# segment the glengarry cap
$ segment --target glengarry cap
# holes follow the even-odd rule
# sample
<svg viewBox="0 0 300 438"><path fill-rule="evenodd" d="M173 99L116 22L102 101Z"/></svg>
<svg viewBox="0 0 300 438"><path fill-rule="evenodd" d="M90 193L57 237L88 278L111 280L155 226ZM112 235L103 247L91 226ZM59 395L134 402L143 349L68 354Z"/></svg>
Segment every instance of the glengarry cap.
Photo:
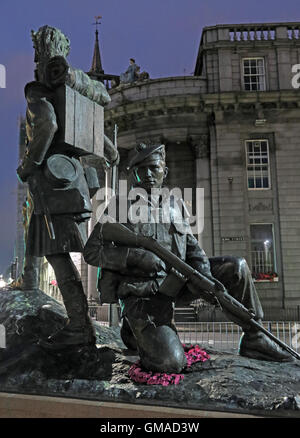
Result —
<svg viewBox="0 0 300 438"><path fill-rule="evenodd" d="M165 145L163 144L157 144L148 146L144 143L140 143L129 155L126 167L128 171L135 167L142 162L147 158L153 154L157 152L163 155L164 157L165 153Z"/></svg>

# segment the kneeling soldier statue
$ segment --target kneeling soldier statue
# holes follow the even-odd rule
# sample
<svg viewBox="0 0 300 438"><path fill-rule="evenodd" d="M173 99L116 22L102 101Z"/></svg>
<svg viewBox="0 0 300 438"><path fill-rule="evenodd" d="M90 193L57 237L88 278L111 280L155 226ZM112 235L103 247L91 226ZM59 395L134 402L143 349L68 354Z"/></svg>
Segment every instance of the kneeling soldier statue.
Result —
<svg viewBox="0 0 300 438"><path fill-rule="evenodd" d="M85 246L84 257L87 263L101 267L101 275L99 281L99 288L102 301L110 303L120 301L122 312L121 336L128 349L137 349L144 368L152 371L163 372L180 372L186 364L184 352L173 321L174 305L188 304L200 297L214 304L219 302L228 318L240 325L244 332L240 342L239 353L250 358L277 361L286 361L293 360L292 356L261 330L260 323L263 317L263 311L247 264L244 259L229 256L208 258L191 232L188 223L178 215L170 202L169 221L130 221L130 215L127 223L121 224L108 217L109 207L96 225ZM133 171L134 186L142 188L147 195L151 194L152 189L160 189L167 174L164 145L157 144L150 146L140 145L128 165ZM146 217L163 217L164 197L153 206L153 198L145 197L141 194L138 201L126 201L128 210L132 212L136 202L136 208L146 208Z"/></svg>

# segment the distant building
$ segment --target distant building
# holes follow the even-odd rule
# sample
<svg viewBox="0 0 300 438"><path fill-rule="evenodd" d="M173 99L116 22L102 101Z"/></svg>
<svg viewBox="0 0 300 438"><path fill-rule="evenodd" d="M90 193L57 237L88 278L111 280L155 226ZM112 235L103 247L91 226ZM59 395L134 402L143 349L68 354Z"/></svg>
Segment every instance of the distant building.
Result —
<svg viewBox="0 0 300 438"><path fill-rule="evenodd" d="M167 146L168 184L172 187L203 187L205 191L205 228L198 240L208 255L235 255L245 257L251 269L262 302L264 307L285 308L300 305L300 225L299 221L300 205L300 105L299 90L292 87L293 66L300 63L300 23L217 25L203 29L194 76L160 78L118 87L110 91L112 101L105 110L105 133L112 133L113 125L118 124L118 145L123 156L141 140L146 138L163 142Z"/></svg>

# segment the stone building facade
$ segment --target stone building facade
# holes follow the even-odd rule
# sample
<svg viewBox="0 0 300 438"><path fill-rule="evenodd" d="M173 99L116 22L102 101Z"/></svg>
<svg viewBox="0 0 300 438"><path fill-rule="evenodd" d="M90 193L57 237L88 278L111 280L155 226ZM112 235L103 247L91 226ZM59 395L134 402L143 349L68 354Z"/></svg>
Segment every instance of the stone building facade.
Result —
<svg viewBox="0 0 300 438"><path fill-rule="evenodd" d="M112 100L105 112L105 132L112 131L114 125L118 124L118 144L123 156L141 140L148 139L162 141L167 147L167 164L170 170L167 184L171 187L203 187L205 192L204 211L204 231L199 237L200 243L209 256L230 254L245 257L252 271L262 303L267 307L286 308L300 305L300 282L298 272L300 260L300 226L298 217L300 210L299 190L300 186L300 107L299 90L292 87L293 66L300 63L300 23L271 23L266 24L221 25L203 28L194 76L161 78L117 87L110 92Z"/></svg>

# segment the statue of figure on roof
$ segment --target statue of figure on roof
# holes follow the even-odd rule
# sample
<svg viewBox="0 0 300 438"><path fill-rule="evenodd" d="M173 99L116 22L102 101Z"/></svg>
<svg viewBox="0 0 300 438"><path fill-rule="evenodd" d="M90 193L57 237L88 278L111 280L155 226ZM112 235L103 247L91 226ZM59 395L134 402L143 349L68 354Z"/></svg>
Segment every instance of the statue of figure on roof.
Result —
<svg viewBox="0 0 300 438"><path fill-rule="evenodd" d="M145 72L140 72L140 66L137 65L134 58L130 58L130 64L128 68L125 73L121 73L120 78L120 84L128 84L143 80L149 79L149 73Z"/></svg>
<svg viewBox="0 0 300 438"><path fill-rule="evenodd" d="M125 73L121 73L120 78L120 83L124 83L123 84L127 83L131 83L135 82L137 78L136 74L138 67L136 63L135 64L135 59L131 58L130 58L130 64Z"/></svg>

